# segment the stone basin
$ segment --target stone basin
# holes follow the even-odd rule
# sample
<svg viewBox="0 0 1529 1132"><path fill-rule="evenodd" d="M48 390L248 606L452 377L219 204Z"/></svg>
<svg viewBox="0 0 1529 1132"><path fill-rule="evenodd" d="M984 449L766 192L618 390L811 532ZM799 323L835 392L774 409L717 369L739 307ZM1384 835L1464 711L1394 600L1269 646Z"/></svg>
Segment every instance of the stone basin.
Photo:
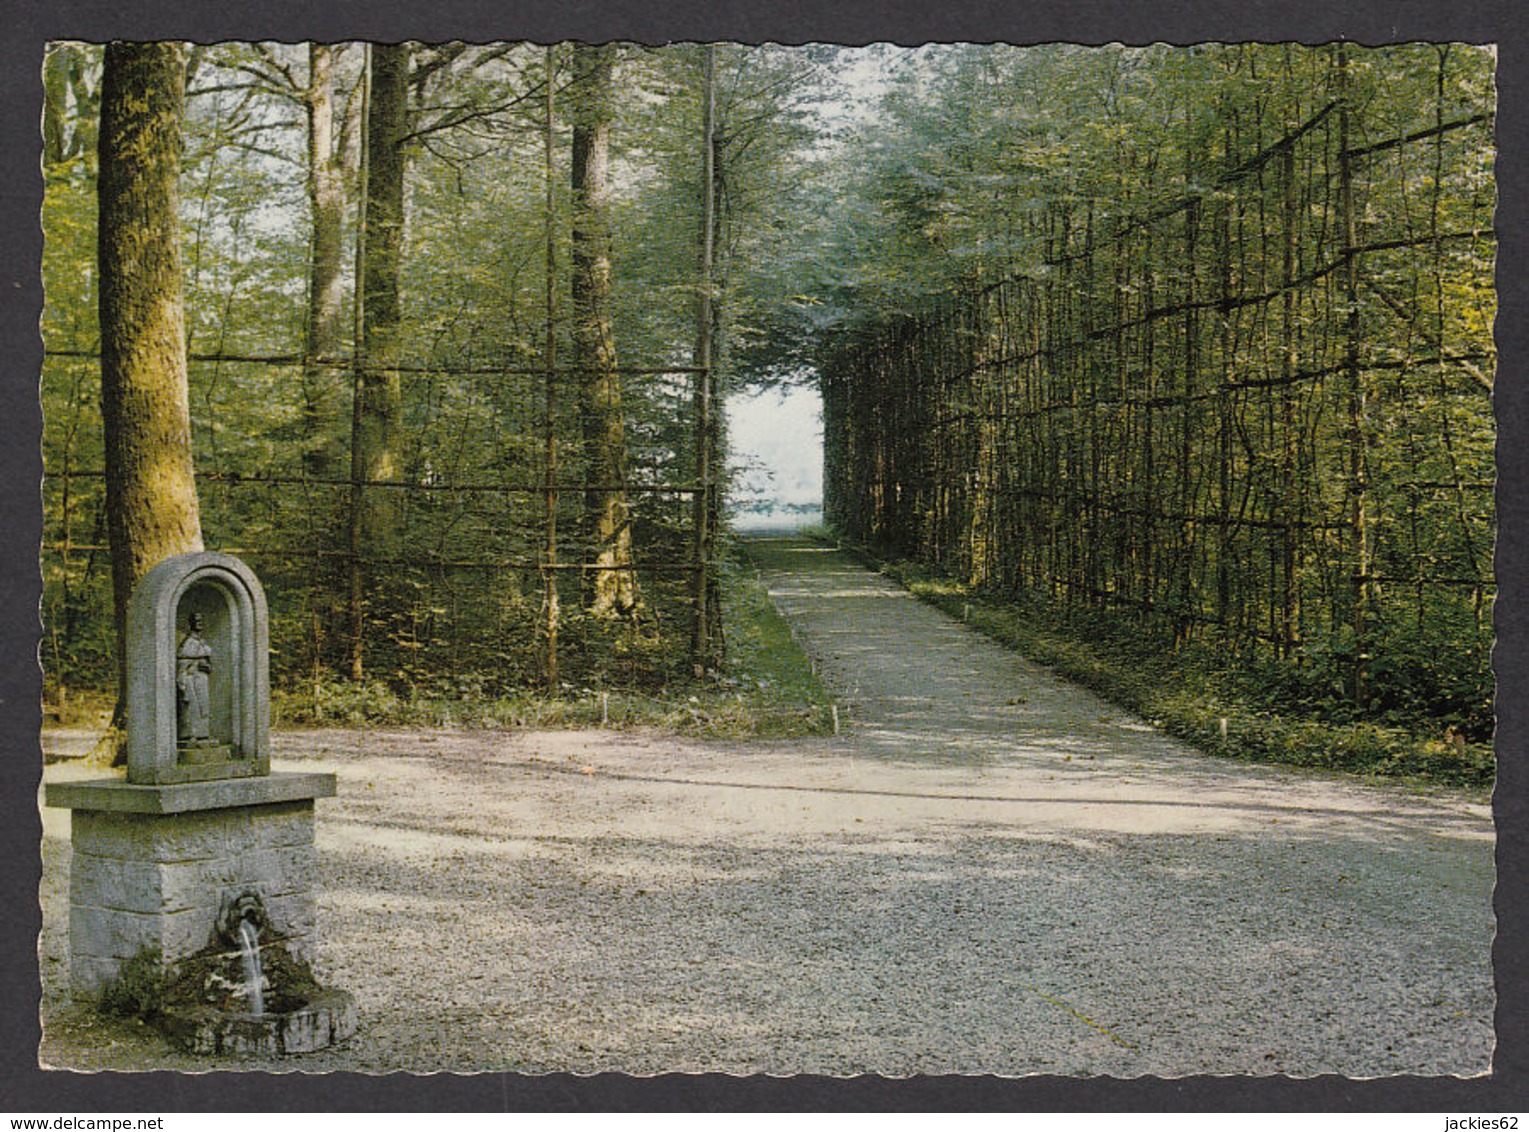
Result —
<svg viewBox="0 0 1529 1132"><path fill-rule="evenodd" d="M298 1010L258 1014L228 1011L208 1006L166 1010L163 1027L175 1042L191 1053L204 1056L278 1056L307 1053L327 1048L349 1039L357 1029L357 1016L353 996L344 990L323 988Z"/></svg>

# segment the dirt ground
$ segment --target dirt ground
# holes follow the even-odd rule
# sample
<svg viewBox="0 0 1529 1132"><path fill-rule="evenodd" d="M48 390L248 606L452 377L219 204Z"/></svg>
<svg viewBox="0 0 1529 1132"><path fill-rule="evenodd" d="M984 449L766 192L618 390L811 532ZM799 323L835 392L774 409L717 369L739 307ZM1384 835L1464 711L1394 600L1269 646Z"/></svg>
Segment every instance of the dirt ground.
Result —
<svg viewBox="0 0 1529 1132"><path fill-rule="evenodd" d="M1480 1075L1492 1060L1493 827L1482 799L1213 760L1178 747L1142 722L995 646L842 557L809 544L783 541L760 550L771 593L844 705L845 733L829 740L712 744L641 732L286 731L273 740L281 767L335 772L340 796L318 803L320 976L357 996L362 1028L343 1048L277 1062L192 1059L135 1023L103 1018L67 996L68 813L45 810L42 1064L82 1069L620 1072L1109 1074ZM54 730L44 747L61 754L91 737ZM67 760L47 767L49 780L90 773Z"/></svg>

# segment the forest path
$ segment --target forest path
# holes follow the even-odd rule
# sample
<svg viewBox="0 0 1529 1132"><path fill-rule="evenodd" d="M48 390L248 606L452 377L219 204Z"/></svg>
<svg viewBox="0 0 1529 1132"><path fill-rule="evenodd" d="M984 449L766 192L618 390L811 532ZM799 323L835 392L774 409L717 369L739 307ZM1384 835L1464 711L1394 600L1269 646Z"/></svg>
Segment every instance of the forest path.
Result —
<svg viewBox="0 0 1529 1132"><path fill-rule="evenodd" d="M1176 1075L1203 1073L1378 1076L1484 1073L1492 1060L1493 831L1487 807L1471 798L1210 759L1181 748L1140 722L983 639L842 556L800 541L751 543L775 599L852 711L843 735L806 741L726 742L642 730L488 731L425 728L278 730L272 740L278 767L336 773L339 795L319 803L317 889L321 978L356 995L362 1028L344 1047L295 1059L238 1063L264 1070L603 1072ZM69 814L43 813L43 1061L83 1069L210 1068L148 1032L69 1000ZM61 760L44 768L48 780L92 774L87 765ZM61 750L69 736L45 732L45 748Z"/></svg>
<svg viewBox="0 0 1529 1132"><path fill-rule="evenodd" d="M1182 1021L1219 1015L1218 995L1242 1005L1190 1043L1269 1029L1263 1040L1274 1046L1291 1009L1306 1020L1310 1054L1329 1039L1353 1051L1380 1034L1368 1071L1330 1050L1316 1061L1350 1074L1380 1072L1429 1028L1463 1060L1435 1060L1433 1072L1481 1072L1490 1056L1493 847L1490 807L1459 794L1219 759L1194 752L1107 701L987 639L841 552L809 539L776 536L751 538L745 545L778 609L840 703L847 725L836 745L842 755L921 767L947 791L957 779L978 795L1002 782L1008 837L1092 846L1066 869L1047 864L1054 898L1087 918L1067 919L1071 944L1099 958L1084 977L1092 999L1122 1006L1154 983L1148 998L1180 1004ZM1286 1059L1273 1050L1263 1055L1271 1066ZM1158 1023L1176 1031L1171 1009Z"/></svg>
<svg viewBox="0 0 1529 1132"><path fill-rule="evenodd" d="M997 772L1035 787L1029 821L1140 833L1194 833L1240 825L1242 811L1267 811L1269 820L1334 833L1349 819L1477 839L1491 837L1490 808L1443 789L1426 797L1399 785L1367 782L1348 776L1232 761L1200 754L1092 692L1060 677L916 598L898 583L866 568L848 554L805 537L758 537L744 544L773 602L841 705L842 753L957 770Z"/></svg>

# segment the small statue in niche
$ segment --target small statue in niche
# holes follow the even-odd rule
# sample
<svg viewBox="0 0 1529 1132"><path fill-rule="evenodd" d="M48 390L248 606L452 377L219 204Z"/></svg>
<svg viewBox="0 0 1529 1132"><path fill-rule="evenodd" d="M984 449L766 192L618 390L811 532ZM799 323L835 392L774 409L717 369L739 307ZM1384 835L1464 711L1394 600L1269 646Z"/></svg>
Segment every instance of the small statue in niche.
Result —
<svg viewBox="0 0 1529 1132"><path fill-rule="evenodd" d="M198 747L216 745L211 735L211 706L209 682L212 671L213 650L200 636L203 626L202 614L193 612L188 619L189 629L177 652L178 745Z"/></svg>

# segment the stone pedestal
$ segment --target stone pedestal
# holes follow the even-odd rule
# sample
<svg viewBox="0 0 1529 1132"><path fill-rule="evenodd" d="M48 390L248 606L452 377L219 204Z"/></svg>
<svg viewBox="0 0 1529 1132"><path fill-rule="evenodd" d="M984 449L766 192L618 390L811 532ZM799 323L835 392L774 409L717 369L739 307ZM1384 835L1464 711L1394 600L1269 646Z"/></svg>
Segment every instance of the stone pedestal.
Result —
<svg viewBox="0 0 1529 1132"><path fill-rule="evenodd" d="M154 786L135 785L116 779L47 785L46 804L72 809L70 912L71 982L76 995L98 997L127 961L148 947L158 951L167 965L197 952L215 941L218 915L239 893L257 891L263 900L270 940L284 942L295 959L311 960L316 941L314 894L314 799L336 794L333 774L279 774Z"/></svg>

